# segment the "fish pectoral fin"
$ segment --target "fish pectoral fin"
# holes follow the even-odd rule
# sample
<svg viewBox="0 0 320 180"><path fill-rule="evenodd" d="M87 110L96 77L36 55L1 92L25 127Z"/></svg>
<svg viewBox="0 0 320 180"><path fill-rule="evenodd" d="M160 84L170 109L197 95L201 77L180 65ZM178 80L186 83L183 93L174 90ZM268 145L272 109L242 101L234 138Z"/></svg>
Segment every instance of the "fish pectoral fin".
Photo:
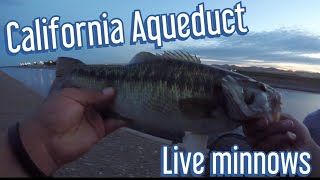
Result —
<svg viewBox="0 0 320 180"><path fill-rule="evenodd" d="M183 141L181 145L186 152L201 152L207 154L209 153L209 149L207 147L209 138L208 134L200 134L192 132L185 132L185 136L183 137Z"/></svg>
<svg viewBox="0 0 320 180"><path fill-rule="evenodd" d="M185 99L181 99L179 102L179 107L181 112L187 116L191 117L192 118L202 118L211 117L211 112L218 107L218 105L215 101L211 99L201 98L189 98Z"/></svg>

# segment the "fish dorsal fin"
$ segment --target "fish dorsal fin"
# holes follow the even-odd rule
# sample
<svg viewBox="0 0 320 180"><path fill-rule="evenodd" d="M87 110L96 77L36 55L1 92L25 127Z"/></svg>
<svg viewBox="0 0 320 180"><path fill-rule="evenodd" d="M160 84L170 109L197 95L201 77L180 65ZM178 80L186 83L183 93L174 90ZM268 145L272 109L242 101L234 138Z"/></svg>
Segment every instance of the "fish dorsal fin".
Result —
<svg viewBox="0 0 320 180"><path fill-rule="evenodd" d="M189 53L181 51L164 51L164 53L162 54L157 54L157 56L161 56L163 59L178 60L183 61L187 61L196 63L200 63L201 65L201 59L196 56L190 55Z"/></svg>
<svg viewBox="0 0 320 180"><path fill-rule="evenodd" d="M77 59L66 57L59 57L56 62L56 77L62 77L66 74L70 72L75 66L79 65L83 65L84 63L81 61Z"/></svg>
<svg viewBox="0 0 320 180"><path fill-rule="evenodd" d="M156 59L158 59L157 56L149 52L141 52L137 54L131 59L132 60L128 63L133 64L138 64L146 62L152 61Z"/></svg>
<svg viewBox="0 0 320 180"><path fill-rule="evenodd" d="M188 53L187 53L180 51L164 51L164 53L162 54L157 54L155 55L149 52L141 52L137 54L133 57L129 63L132 64L138 64L147 62L151 62L157 60L170 60L185 61L202 64L201 63L201 59L196 56L191 55Z"/></svg>
<svg viewBox="0 0 320 180"><path fill-rule="evenodd" d="M56 61L56 77L50 88L49 95L51 95L59 92L64 85L66 79L68 79L67 76L72 72L73 68L77 66L78 65L84 65L84 63L79 60L73 58L65 57L59 57Z"/></svg>

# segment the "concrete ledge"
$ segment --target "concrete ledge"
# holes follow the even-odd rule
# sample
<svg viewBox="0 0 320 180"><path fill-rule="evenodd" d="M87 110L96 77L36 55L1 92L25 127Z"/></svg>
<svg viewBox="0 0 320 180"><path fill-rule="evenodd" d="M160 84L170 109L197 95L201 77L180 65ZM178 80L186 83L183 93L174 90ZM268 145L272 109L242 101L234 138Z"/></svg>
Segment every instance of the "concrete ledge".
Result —
<svg viewBox="0 0 320 180"><path fill-rule="evenodd" d="M123 129L120 129L124 131L135 135L141 137L151 140L156 141L163 144L171 145L172 143L172 141L165 139L157 137L147 134L141 132L128 128L121 128Z"/></svg>

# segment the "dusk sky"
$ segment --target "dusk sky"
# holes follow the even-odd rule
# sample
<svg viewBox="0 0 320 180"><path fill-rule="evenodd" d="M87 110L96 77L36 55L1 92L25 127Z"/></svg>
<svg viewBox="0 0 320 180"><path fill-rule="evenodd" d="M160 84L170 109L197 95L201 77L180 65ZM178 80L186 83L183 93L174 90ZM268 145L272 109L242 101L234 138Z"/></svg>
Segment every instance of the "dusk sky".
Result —
<svg viewBox="0 0 320 180"><path fill-rule="evenodd" d="M231 8L240 0L210 0L206 1L184 0L164 0L158 1L142 0L126 1L128 0L106 1L84 1L70 0L66 1L60 0L53 1L43 0L21 1L23 0L0 0L0 10L1 14L0 19L0 66L7 65L16 65L23 62L55 59L60 56L68 56L77 58L87 63L124 63L129 61L132 56L141 51L148 51L161 53L165 50L181 50L196 54L206 63L231 64L245 65L270 66L286 69L301 70L320 72L320 13L319 9L320 5L320 0L310 0L306 1L298 0L273 0L263 1L243 0L242 5L246 7L247 11L244 16L244 24L249 27L250 31L247 35L243 36L236 34L230 37L208 38L197 40L190 39L186 41L177 41L164 43L163 49L155 50L153 44L130 45L130 31L132 12L136 9L140 9L144 19L150 14L160 14L185 12L190 13L196 10L196 6L200 3L204 2L206 10ZM123 20L126 42L122 47L112 47L88 49L84 48L80 50L64 51L60 49L55 52L32 54L27 55L19 54L15 56L11 56L6 53L4 45L5 44L4 35L5 26L8 21L15 20L19 22L21 26L32 25L32 20L38 17L43 17L50 18L55 15L61 16L61 20L60 25L64 22L72 22L98 19L102 12L108 12L110 18L119 18Z"/></svg>

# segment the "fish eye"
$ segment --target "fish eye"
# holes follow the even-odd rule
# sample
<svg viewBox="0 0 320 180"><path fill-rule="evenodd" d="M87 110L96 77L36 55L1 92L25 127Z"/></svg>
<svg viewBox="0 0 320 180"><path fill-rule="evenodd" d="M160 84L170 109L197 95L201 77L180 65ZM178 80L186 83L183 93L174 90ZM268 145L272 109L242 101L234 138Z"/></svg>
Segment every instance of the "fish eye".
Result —
<svg viewBox="0 0 320 180"><path fill-rule="evenodd" d="M250 105L254 103L255 98L254 93L250 93L248 90L244 90L243 94L244 92L244 100L247 105Z"/></svg>
<svg viewBox="0 0 320 180"><path fill-rule="evenodd" d="M260 89L265 92L267 91L266 85L262 83L260 83L259 86Z"/></svg>

